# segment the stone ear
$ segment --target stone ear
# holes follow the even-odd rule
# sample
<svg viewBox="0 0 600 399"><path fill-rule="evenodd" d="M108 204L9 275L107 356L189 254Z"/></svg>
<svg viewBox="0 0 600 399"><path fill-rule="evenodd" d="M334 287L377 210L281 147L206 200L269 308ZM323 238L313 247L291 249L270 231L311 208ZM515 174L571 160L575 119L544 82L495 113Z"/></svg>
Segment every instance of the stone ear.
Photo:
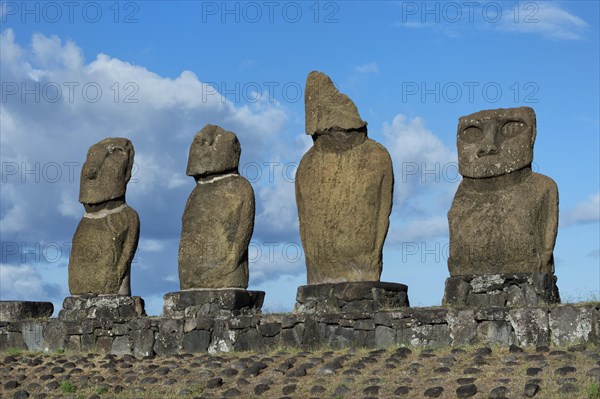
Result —
<svg viewBox="0 0 600 399"><path fill-rule="evenodd" d="M125 178L125 184L127 184L131 178L133 165L134 163L134 159L135 151L131 142L127 142L126 148L128 156L128 163Z"/></svg>

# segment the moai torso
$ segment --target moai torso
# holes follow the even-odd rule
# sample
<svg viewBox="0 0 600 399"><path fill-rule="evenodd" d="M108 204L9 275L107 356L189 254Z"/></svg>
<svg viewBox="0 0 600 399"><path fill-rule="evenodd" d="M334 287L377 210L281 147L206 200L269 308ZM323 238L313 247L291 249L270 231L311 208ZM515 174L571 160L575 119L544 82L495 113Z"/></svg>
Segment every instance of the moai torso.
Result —
<svg viewBox="0 0 600 399"><path fill-rule="evenodd" d="M77 273L70 273L69 285L77 288L78 293L117 294L128 294L129 289L129 269L133 255L133 241L137 242L139 234L139 217L135 210L125 205L121 207L116 211L103 215L96 215L92 214L84 216L80 222L73 238L70 263L78 269Z"/></svg>
<svg viewBox="0 0 600 399"><path fill-rule="evenodd" d="M457 191L448 215L450 231L450 257L448 263L450 275L513 273L554 272L553 251L558 225L558 193L556 185L552 179L531 171L535 133L535 114L531 108L515 108L480 112L461 118L459 124L458 142L460 171L464 178Z"/></svg>
<svg viewBox="0 0 600 399"><path fill-rule="evenodd" d="M197 184L188 199L182 219L182 231L179 252L179 272L181 289L208 288L246 288L248 284L248 246L253 232L255 208L253 189L248 181L237 173L239 158L241 149L235 134L226 131L217 126L208 125L197 134L191 147L187 174L196 177Z"/></svg>
<svg viewBox="0 0 600 399"><path fill-rule="evenodd" d="M306 92L307 132L313 136L315 144L303 157L296 174L296 194L302 243L304 248L307 268L307 279L309 284L340 282L379 281L382 269L382 249L388 229L392 202L393 178L392 162L388 152L383 146L368 138L366 134L366 123L361 120L355 107L349 98L337 91L329 78L322 74L314 72L309 75Z"/></svg>
<svg viewBox="0 0 600 399"><path fill-rule="evenodd" d="M134 151L131 141L121 138L108 138L90 147L87 158L82 170L80 192L80 201L86 207L86 213L80 222L73 238L71 254L69 260L69 287L71 295L96 294L111 294L130 295L130 268L138 243L140 222L136 211L125 203L126 184L129 180L133 163Z"/></svg>

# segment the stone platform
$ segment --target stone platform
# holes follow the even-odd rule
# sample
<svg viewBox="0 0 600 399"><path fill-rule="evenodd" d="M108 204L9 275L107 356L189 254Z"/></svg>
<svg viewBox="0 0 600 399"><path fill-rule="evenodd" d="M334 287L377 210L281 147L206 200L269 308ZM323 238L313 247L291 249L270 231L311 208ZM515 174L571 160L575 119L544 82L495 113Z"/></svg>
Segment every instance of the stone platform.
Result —
<svg viewBox="0 0 600 399"><path fill-rule="evenodd" d="M83 295L66 297L63 303L63 307L58 316L58 320L69 321L82 321L88 319L107 319L126 320L146 315L144 307L144 302L142 298L138 296L110 295Z"/></svg>
<svg viewBox="0 0 600 399"><path fill-rule="evenodd" d="M202 289L186 290L168 293L164 297L163 316L175 318L192 317L205 316L203 317L232 316L255 314L260 313L263 304L265 293L264 291L251 291L243 289L229 288L225 289Z"/></svg>
<svg viewBox="0 0 600 399"><path fill-rule="evenodd" d="M51 316L54 310L54 305L50 302L20 301L0 301L0 321L11 321L33 319L47 318Z"/></svg>
<svg viewBox="0 0 600 399"><path fill-rule="evenodd" d="M332 283L305 285L298 288L294 312L305 313L326 313L359 312L363 311L370 312L389 309L408 307L409 303L406 285L396 283L380 282L354 282Z"/></svg>
<svg viewBox="0 0 600 399"><path fill-rule="evenodd" d="M505 307L530 307L560 303L560 297L556 283L557 279L555 275L547 273L530 273L512 274L492 274L455 276L447 278L445 286L445 292L442 305L453 307L473 307L477 308L490 306Z"/></svg>

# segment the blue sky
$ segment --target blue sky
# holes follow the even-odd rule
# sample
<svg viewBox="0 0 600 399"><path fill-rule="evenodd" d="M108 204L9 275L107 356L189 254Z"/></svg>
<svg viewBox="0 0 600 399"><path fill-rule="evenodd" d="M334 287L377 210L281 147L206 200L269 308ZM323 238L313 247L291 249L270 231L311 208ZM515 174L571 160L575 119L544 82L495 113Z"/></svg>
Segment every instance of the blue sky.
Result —
<svg viewBox="0 0 600 399"><path fill-rule="evenodd" d="M130 137L136 149L136 164L126 200L141 216L141 239L132 270L133 292L146 298L148 313L160 314L163 294L178 289L177 253L183 208L195 182L184 174L188 151L195 133L209 122L236 132L243 146L240 172L252 182L256 196L256 226L250 249L250 289L266 290L266 311L288 311L293 305L297 286L306 282L294 197L293 175L298 161L312 143L304 132L303 88L306 76L312 69L325 72L355 101L372 138L388 147L395 171L394 207L384 253L383 280L406 283L413 306L440 305L447 271L448 236L446 214L457 186L455 137L458 117L482 109L531 105L536 110L538 130L533 168L557 181L560 198L560 226L555 250L556 272L563 300L573 300L600 294L599 3L592 1L545 2L194 2L21 2L1 1L1 105L0 111L2 180L0 215L2 254L0 269L0 299L52 300L57 309L66 295L69 245L84 208L77 203L80 171L88 147L105 137Z"/></svg>

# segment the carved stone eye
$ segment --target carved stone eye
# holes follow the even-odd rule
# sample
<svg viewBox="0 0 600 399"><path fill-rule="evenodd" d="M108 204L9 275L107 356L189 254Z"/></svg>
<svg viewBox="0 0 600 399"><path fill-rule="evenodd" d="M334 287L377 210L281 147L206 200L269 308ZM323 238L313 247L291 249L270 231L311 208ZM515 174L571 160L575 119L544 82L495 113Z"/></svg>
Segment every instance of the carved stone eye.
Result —
<svg viewBox="0 0 600 399"><path fill-rule="evenodd" d="M473 126L469 126L462 131L461 136L461 140L462 140L469 143L474 143L480 141L483 136L483 132L479 127Z"/></svg>
<svg viewBox="0 0 600 399"><path fill-rule="evenodd" d="M502 126L501 131L502 135L507 138L513 137L521 133L527 129L527 125L523 122L519 121L511 121L507 122Z"/></svg>

